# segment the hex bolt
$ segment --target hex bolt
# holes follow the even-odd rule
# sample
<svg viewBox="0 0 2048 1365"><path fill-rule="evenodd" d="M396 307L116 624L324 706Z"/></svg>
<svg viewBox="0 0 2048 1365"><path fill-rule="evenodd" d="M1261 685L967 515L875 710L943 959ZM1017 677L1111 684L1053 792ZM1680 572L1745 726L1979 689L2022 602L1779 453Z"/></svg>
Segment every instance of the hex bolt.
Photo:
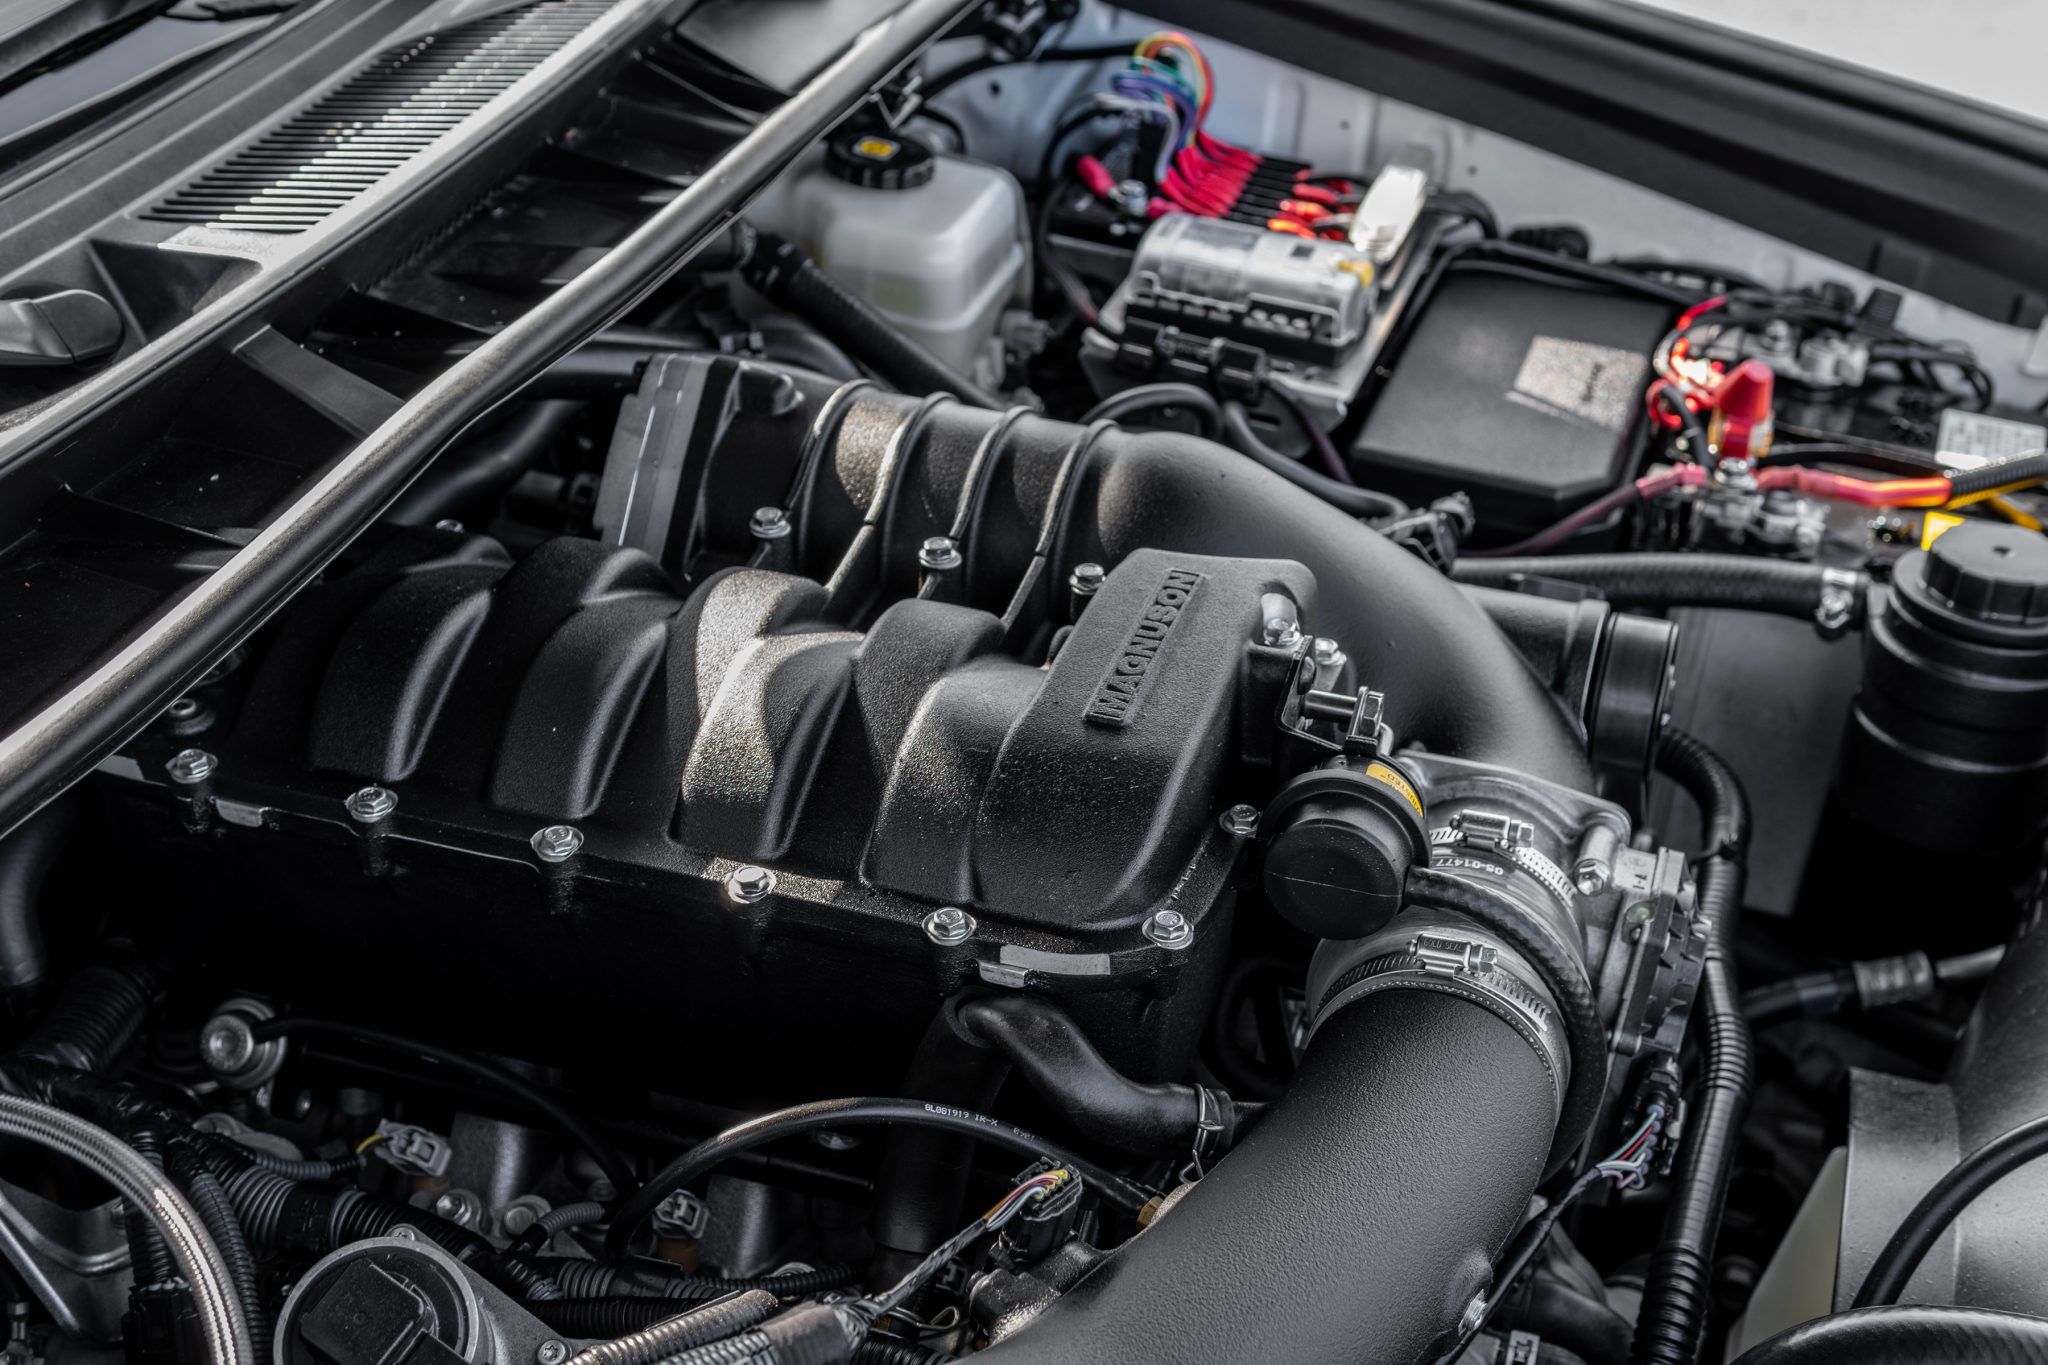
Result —
<svg viewBox="0 0 2048 1365"><path fill-rule="evenodd" d="M1106 581L1107 571L1102 564L1091 562L1085 562L1075 566L1070 575L1069 586L1072 593L1079 598L1089 598L1097 593Z"/></svg>
<svg viewBox="0 0 2048 1365"><path fill-rule="evenodd" d="M783 538L791 534L793 527L784 508L764 505L753 512L749 525L750 532L756 539L771 540Z"/></svg>
<svg viewBox="0 0 2048 1365"><path fill-rule="evenodd" d="M1575 865L1573 872L1575 886L1581 894L1595 895L1607 890L1611 882L1612 869L1608 864L1596 858L1581 858Z"/></svg>
<svg viewBox="0 0 2048 1365"><path fill-rule="evenodd" d="M1314 660L1319 668L1332 669L1341 668L1347 661L1345 653L1338 642L1331 638L1318 636L1313 639L1311 648Z"/></svg>
<svg viewBox="0 0 2048 1365"><path fill-rule="evenodd" d="M733 871L726 880L725 888L729 899L740 904L751 904L761 901L774 892L776 884L775 874L768 869L753 865L745 865Z"/></svg>
<svg viewBox="0 0 2048 1365"><path fill-rule="evenodd" d="M958 568L963 561L958 543L953 538L945 536L934 536L925 540L919 550L918 560L921 567L930 572L945 572Z"/></svg>
<svg viewBox="0 0 2048 1365"><path fill-rule="evenodd" d="M467 1228L475 1228L481 1221L481 1205L478 1197L466 1190L448 1190L437 1197L432 1210L437 1216Z"/></svg>
<svg viewBox="0 0 2048 1365"><path fill-rule="evenodd" d="M943 946L956 946L965 942L972 936L976 926L974 918L962 909L948 906L931 911L923 920L923 927L927 936L933 943Z"/></svg>
<svg viewBox="0 0 2048 1365"><path fill-rule="evenodd" d="M1222 813L1219 823L1224 832L1234 837L1243 838L1252 836L1258 830L1259 810L1250 804L1236 804Z"/></svg>
<svg viewBox="0 0 2048 1365"><path fill-rule="evenodd" d="M346 799L345 806L350 817L359 824L375 825L389 818L397 808L398 798L395 793L384 787L372 785L364 787L353 793Z"/></svg>
<svg viewBox="0 0 2048 1365"><path fill-rule="evenodd" d="M189 748L179 752L166 762L166 770L172 782L181 785L197 785L210 779L217 770L217 760L210 752L196 748Z"/></svg>
<svg viewBox="0 0 2048 1365"><path fill-rule="evenodd" d="M563 1365L569 1354L567 1346L560 1340L550 1339L541 1343L534 1354L537 1365Z"/></svg>
<svg viewBox="0 0 2048 1365"><path fill-rule="evenodd" d="M1145 936L1160 947L1175 951L1185 949L1192 944L1194 935L1192 925L1180 911L1164 909L1153 913L1144 924L1143 931Z"/></svg>
<svg viewBox="0 0 2048 1365"><path fill-rule="evenodd" d="M576 827L564 824L552 824L541 829L532 836L530 843L537 857L547 863L561 863L575 855L583 845L584 837Z"/></svg>

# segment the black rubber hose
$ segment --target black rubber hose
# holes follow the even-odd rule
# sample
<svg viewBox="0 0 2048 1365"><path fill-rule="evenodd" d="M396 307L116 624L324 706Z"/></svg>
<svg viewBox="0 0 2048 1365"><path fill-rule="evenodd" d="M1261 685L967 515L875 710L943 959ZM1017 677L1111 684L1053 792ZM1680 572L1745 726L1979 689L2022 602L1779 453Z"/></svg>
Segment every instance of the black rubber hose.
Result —
<svg viewBox="0 0 2048 1365"><path fill-rule="evenodd" d="M788 1302L850 1285L858 1277L854 1267L841 1263L768 1276L727 1278L687 1273L672 1263L642 1258L618 1265L578 1258L536 1257L532 1263L570 1298L633 1297L671 1302L709 1301L740 1291L765 1290Z"/></svg>
<svg viewBox="0 0 2048 1365"><path fill-rule="evenodd" d="M1524 1290L1502 1305L1496 1318L1503 1326L1531 1332L1585 1360L1590 1365L1625 1365L1631 1345L1631 1326L1615 1309L1551 1277L1535 1276Z"/></svg>
<svg viewBox="0 0 2048 1365"><path fill-rule="evenodd" d="M1186 1084L1137 1082L1119 1073L1096 1049L1072 1018L1048 999L1025 994L1009 993L972 1000L959 1008L961 1023L1001 1052L1045 1099L1059 1107L1078 1133L1121 1151L1154 1156L1184 1154L1204 1135L1203 1124L1222 1125L1215 1135L1218 1150L1227 1150L1241 1125L1264 1107L1239 1104L1225 1095Z"/></svg>
<svg viewBox="0 0 2048 1365"><path fill-rule="evenodd" d="M126 1210L126 1235L130 1250L134 1283L139 1286L164 1283L178 1276L177 1265L159 1230L151 1220L148 1210L129 1205ZM160 1170L163 1165L163 1136L151 1128L123 1134L140 1157Z"/></svg>
<svg viewBox="0 0 2048 1365"><path fill-rule="evenodd" d="M584 407L580 402L559 399L532 402L507 421L473 441L465 441L440 454L385 515L385 520L398 525L426 525L503 493L531 468L565 424Z"/></svg>
<svg viewBox="0 0 2048 1365"><path fill-rule="evenodd" d="M1965 1208L1986 1190L2017 1169L2048 1154L2048 1115L2012 1128L1968 1154L1937 1181L1915 1205L1876 1257L1852 1305L1857 1308L1878 1307L1895 1304L1928 1251Z"/></svg>
<svg viewBox="0 0 2048 1365"><path fill-rule="evenodd" d="M1162 382L1136 386L1113 394L1089 409L1079 420L1083 426L1099 420L1121 421L1135 414L1169 408L1185 409L1197 418L1201 436L1213 439L1221 432L1222 410L1217 399L1208 391L1193 384L1178 382Z"/></svg>
<svg viewBox="0 0 2048 1365"><path fill-rule="evenodd" d="M87 966L71 976L51 1007L17 1051L16 1056L91 1074L108 1069L127 1049L148 1019L155 992L155 977L140 960L124 959Z"/></svg>
<svg viewBox="0 0 2048 1365"><path fill-rule="evenodd" d="M1383 518L1398 515L1405 510L1405 505L1389 495L1343 483L1315 471L1269 446L1251 426L1248 412L1241 403L1232 401L1221 404L1223 442L1263 467L1352 516L1364 518Z"/></svg>
<svg viewBox="0 0 2048 1365"><path fill-rule="evenodd" d="M1515 588L1526 578L1551 578L1595 588L1617 608L1720 607L1813 619L1829 586L1822 566L1740 555L1653 552L1461 559L1451 572L1457 581L1478 587ZM1854 619L1861 620L1869 584L1866 574L1856 573Z"/></svg>
<svg viewBox="0 0 2048 1365"><path fill-rule="evenodd" d="M49 968L41 921L41 895L43 884L77 821L78 802L69 795L50 804L22 824L0 844L0 993L29 992L42 983Z"/></svg>
<svg viewBox="0 0 2048 1365"><path fill-rule="evenodd" d="M673 1300L645 1296L615 1295L602 1297L568 1297L530 1302L527 1306L532 1315L551 1329L570 1337L591 1338L621 1337L674 1318L690 1310Z"/></svg>
<svg viewBox="0 0 2048 1365"><path fill-rule="evenodd" d="M1526 911L1487 888L1460 876L1426 867L1412 869L1405 883L1408 907L1441 909L1470 918L1505 941L1542 977L1560 1012L1571 1058L1571 1071L1545 1171L1552 1174L1567 1164L1584 1139L1597 1114L1607 1079L1607 1036L1585 968L1576 957L1532 921ZM1337 994L1348 982L1339 977L1327 995Z"/></svg>
<svg viewBox="0 0 2048 1365"><path fill-rule="evenodd" d="M1010 1124L980 1115L912 1100L861 1097L820 1101L780 1110L741 1123L702 1142L674 1159L616 1208L604 1249L614 1260L627 1256L634 1233L667 1195L709 1172L731 1155L774 1141L822 1129L909 1122L968 1135L1028 1158L1051 1160L1075 1170L1106 1202L1134 1215L1153 1197L1152 1192L1096 1164Z"/></svg>
<svg viewBox="0 0 2048 1365"><path fill-rule="evenodd" d="M1758 1344L1738 1358L1734 1365L1957 1365L2048 1365L2048 1319L1965 1306L1915 1305L1866 1308L1814 1319Z"/></svg>
<svg viewBox="0 0 2048 1365"><path fill-rule="evenodd" d="M944 392L976 407L1001 408L1004 402L956 371L904 333L867 302L845 288L792 243L774 234L761 232L741 271L748 284L764 297L809 322L831 342L906 393L918 396Z"/></svg>
<svg viewBox="0 0 2048 1365"><path fill-rule="evenodd" d="M564 1134L584 1148L620 1192L639 1187L630 1164L607 1137L552 1096L507 1069L479 1058L407 1037L349 1023L306 1016L285 1016L274 1019L250 1019L251 1032L258 1043L281 1037L316 1037L349 1041L424 1058L507 1095L549 1120Z"/></svg>
<svg viewBox="0 0 2048 1365"><path fill-rule="evenodd" d="M1637 1365L1692 1365L1699 1353L1711 1296L1712 1259L1752 1085L1752 1041L1735 975L1734 934L1743 899L1744 861L1749 824L1748 802L1737 777L1721 758L1699 740L1677 731L1667 731L1659 744L1656 767L1691 796L1704 815L1706 851L1696 871L1699 913L1709 921L1710 935L1694 1016L1701 1031L1701 1079L1689 1109L1661 1237L1648 1266L1631 1359Z"/></svg>
<svg viewBox="0 0 2048 1365"><path fill-rule="evenodd" d="M251 1163L269 1172L297 1181L333 1181L354 1179L364 1166L364 1156L354 1153L331 1159L289 1159L254 1147L243 1147Z"/></svg>

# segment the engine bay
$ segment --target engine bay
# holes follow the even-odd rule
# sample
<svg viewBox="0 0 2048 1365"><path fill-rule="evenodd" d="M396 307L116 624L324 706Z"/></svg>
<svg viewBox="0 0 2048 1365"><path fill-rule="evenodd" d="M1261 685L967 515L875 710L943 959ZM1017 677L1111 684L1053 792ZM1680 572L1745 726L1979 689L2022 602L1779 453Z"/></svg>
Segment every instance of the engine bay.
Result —
<svg viewBox="0 0 2048 1365"><path fill-rule="evenodd" d="M1704 207L1322 68L1295 44L1195 31L1092 2L881 5L857 36L788 6L528 4L433 7L222 157L1 278L0 431L62 455L0 559L17 642L0 671L10 832L0 839L0 1255L8 1265L9 1363L567 1365L1291 1362L1526 1365L2048 1358L2040 934L2048 783L2048 397L2040 298L1992 311L1757 227L1732 199ZM454 180L383 211L383 178L444 154ZM583 292L618 304L572 339L542 330ZM266 289L289 301L259 325L215 319Z"/></svg>

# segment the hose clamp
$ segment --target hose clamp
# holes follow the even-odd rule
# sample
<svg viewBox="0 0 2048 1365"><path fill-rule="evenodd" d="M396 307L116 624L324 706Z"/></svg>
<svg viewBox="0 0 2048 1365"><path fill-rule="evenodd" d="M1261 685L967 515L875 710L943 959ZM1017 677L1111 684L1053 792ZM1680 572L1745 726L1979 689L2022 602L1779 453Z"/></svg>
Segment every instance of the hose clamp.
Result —
<svg viewBox="0 0 2048 1365"><path fill-rule="evenodd" d="M1434 925L1426 928L1391 930L1378 936L1366 949L1368 955L1333 981L1315 1012L1309 1038L1342 1009L1366 997L1390 990L1422 990L1456 996L1483 1007L1514 1029L1537 1054L1551 1081L1554 1111L1560 1115L1571 1071L1570 1052L1560 1015L1543 983L1512 948L1490 935L1459 925Z"/></svg>

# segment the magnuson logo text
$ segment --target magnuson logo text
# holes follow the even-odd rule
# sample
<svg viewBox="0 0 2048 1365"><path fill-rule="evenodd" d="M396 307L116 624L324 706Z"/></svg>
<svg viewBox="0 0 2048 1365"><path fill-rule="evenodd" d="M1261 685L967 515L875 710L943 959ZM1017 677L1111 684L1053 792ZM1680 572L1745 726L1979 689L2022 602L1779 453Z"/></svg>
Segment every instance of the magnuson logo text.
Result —
<svg viewBox="0 0 2048 1365"><path fill-rule="evenodd" d="M1155 664L1166 641L1192 597L1203 575L1184 569L1170 569L1109 665L1084 715L1088 721L1117 729L1131 724L1150 681Z"/></svg>

